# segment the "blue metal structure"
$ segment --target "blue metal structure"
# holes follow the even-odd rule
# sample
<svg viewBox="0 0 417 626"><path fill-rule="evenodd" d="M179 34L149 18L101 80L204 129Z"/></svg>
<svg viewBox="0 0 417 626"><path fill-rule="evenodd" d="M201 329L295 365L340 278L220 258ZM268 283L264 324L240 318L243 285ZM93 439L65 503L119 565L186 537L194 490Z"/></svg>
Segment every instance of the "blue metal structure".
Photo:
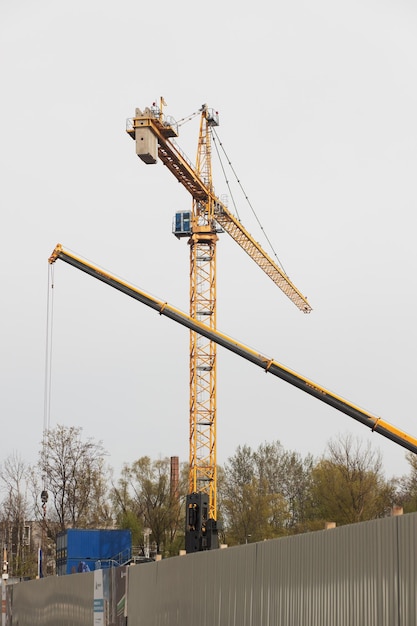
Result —
<svg viewBox="0 0 417 626"><path fill-rule="evenodd" d="M80 572L86 572L98 569L103 569L114 566L119 566L131 560L132 550L131 530L97 529L67 529L57 535L57 549L56 570L58 575L62 575Z"/></svg>

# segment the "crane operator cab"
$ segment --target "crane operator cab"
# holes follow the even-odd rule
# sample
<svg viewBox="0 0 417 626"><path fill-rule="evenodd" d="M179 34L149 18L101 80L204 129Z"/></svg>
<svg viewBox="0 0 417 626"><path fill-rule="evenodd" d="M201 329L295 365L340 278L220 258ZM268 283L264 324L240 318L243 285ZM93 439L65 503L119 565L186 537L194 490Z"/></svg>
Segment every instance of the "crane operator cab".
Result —
<svg viewBox="0 0 417 626"><path fill-rule="evenodd" d="M172 230L173 234L178 238L189 236L191 235L191 211L177 211L173 219Z"/></svg>

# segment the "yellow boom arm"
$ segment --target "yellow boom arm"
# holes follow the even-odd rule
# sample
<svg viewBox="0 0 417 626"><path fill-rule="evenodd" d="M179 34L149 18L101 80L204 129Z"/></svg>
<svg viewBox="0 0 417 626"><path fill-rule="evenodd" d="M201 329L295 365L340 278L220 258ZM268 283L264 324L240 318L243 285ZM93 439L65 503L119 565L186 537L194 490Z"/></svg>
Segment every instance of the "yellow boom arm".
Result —
<svg viewBox="0 0 417 626"><path fill-rule="evenodd" d="M58 258L146 305L163 315L209 339L260 367L266 372L270 373L320 400L354 419L413 453L417 453L417 440L389 423L333 393L320 385L293 371L278 362L263 355L222 333L209 327L170 305L125 282L68 251L58 244L49 259L49 263L54 263Z"/></svg>

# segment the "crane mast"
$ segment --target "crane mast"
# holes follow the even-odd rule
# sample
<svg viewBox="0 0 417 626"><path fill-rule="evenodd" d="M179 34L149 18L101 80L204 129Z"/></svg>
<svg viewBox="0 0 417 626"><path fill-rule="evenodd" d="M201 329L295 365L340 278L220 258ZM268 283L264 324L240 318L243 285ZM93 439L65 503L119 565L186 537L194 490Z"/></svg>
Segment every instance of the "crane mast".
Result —
<svg viewBox="0 0 417 626"><path fill-rule="evenodd" d="M156 164L158 157L192 196L192 210L176 213L173 233L179 238L187 237L190 257L190 317L205 325L211 331L216 330L216 246L219 232L227 232L302 312L309 313L311 308L307 300L295 286L279 266L275 263L215 194L212 181L212 128L219 125L218 114L204 104L201 108L196 165L192 164L175 143L178 132L177 122L163 113L164 99L160 98L160 106L155 104L143 111L137 108L135 117L127 122L127 133L135 140L137 156L146 164ZM210 334L204 334L190 328L189 431L189 496L187 500L187 512L186 551L194 551L217 547L217 502L216 421L217 417L216 384L216 343Z"/></svg>
<svg viewBox="0 0 417 626"><path fill-rule="evenodd" d="M189 449L189 494L203 493L208 495L208 519L217 520L216 489L217 482L216 471L217 466L216 455L216 360L217 346L213 341L191 329L190 334L190 406L189 429L190 444ZM216 327L216 244L218 239L216 226L213 217L213 198L210 192L205 202L194 197L192 203L191 234L188 241L190 248L190 317L204 323L213 331ZM205 105L202 109L196 164L196 173L211 193L212 187L211 144L210 125L218 124Z"/></svg>

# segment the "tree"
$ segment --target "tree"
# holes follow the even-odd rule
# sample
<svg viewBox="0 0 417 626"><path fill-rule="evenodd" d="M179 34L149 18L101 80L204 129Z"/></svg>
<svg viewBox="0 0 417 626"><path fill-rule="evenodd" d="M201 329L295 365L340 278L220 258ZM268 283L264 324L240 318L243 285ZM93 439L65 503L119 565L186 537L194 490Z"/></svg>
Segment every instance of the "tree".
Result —
<svg viewBox="0 0 417 626"><path fill-rule="evenodd" d="M107 497L108 472L105 467L104 460L106 453L100 441L95 443L92 439L82 440L82 428L59 425L57 427L46 432L39 456L38 467L44 487L52 497L48 502L48 522L49 532L54 527L61 531L70 528L107 527L113 524ZM39 488L39 475L35 481L35 488ZM38 512L41 516L39 500L37 499Z"/></svg>
<svg viewBox="0 0 417 626"><path fill-rule="evenodd" d="M130 494L129 487L130 478L127 464L122 470L121 476L118 481L117 485L113 485L111 492L111 499L113 503L113 508L116 513L116 521L119 528L131 530L132 540L132 546L140 546L142 539L144 526L140 512L135 511L135 502Z"/></svg>
<svg viewBox="0 0 417 626"><path fill-rule="evenodd" d="M181 482L178 492L172 488L170 472L170 459L166 458L155 461L146 456L124 466L121 477L113 490L113 501L118 509L119 521L134 529L137 535L143 534L146 528L151 530L150 540L155 546L157 553L162 553L166 556L171 556L178 553L183 538L185 498L184 500L185 487Z"/></svg>
<svg viewBox="0 0 417 626"><path fill-rule="evenodd" d="M274 530L271 520L274 516L273 509L279 510L279 500L275 494L268 494L263 483L254 477L250 483L242 484L239 491L229 491L226 486L222 502L222 508L226 522L225 535L226 543L233 545L265 540L274 537Z"/></svg>
<svg viewBox="0 0 417 626"><path fill-rule="evenodd" d="M302 531L306 528L310 497L311 475L313 460L310 455L304 459L297 453L285 450L279 441L261 444L255 452L248 446L238 447L234 456L229 458L224 469L224 474L219 486L221 512L225 522L228 543L243 543L249 535L252 541L265 539Z"/></svg>
<svg viewBox="0 0 417 626"><path fill-rule="evenodd" d="M313 482L312 491L317 519L335 522L339 525L349 524L372 519L385 515L390 508L394 497L394 484L385 480L382 473L381 453L373 450L369 441L365 447L362 442L348 434L337 439L329 442L327 448L328 454L321 459L313 469Z"/></svg>
<svg viewBox="0 0 417 626"><path fill-rule="evenodd" d="M258 474L260 478L266 480L269 493L280 495L280 501L284 508L280 513L279 520L275 525L277 532L280 527L289 533L295 533L304 530L308 519L308 512L310 508L310 495L313 457L308 454L304 460L299 453L285 450L279 441L266 443L260 445L254 456Z"/></svg>
<svg viewBox="0 0 417 626"><path fill-rule="evenodd" d="M31 550L28 520L31 516L31 510L27 493L28 466L17 453L12 453L0 468L0 489L4 496L1 508L0 526L1 546L6 548L9 573L14 576L33 576L36 572L36 558Z"/></svg>
<svg viewBox="0 0 417 626"><path fill-rule="evenodd" d="M266 477L260 472L256 462L257 456L248 445L238 447L234 456L230 457L224 467L221 479L219 483L219 500L221 512L225 527L224 531L225 541L231 545L244 543L248 541L257 541L270 538L276 535L278 527L283 526L282 512L286 509L280 495L271 491Z"/></svg>
<svg viewBox="0 0 417 626"><path fill-rule="evenodd" d="M410 452L406 454L406 458L410 466L410 472L408 475L404 476L398 480L398 491L397 504L401 505L406 513L417 511L417 456Z"/></svg>

